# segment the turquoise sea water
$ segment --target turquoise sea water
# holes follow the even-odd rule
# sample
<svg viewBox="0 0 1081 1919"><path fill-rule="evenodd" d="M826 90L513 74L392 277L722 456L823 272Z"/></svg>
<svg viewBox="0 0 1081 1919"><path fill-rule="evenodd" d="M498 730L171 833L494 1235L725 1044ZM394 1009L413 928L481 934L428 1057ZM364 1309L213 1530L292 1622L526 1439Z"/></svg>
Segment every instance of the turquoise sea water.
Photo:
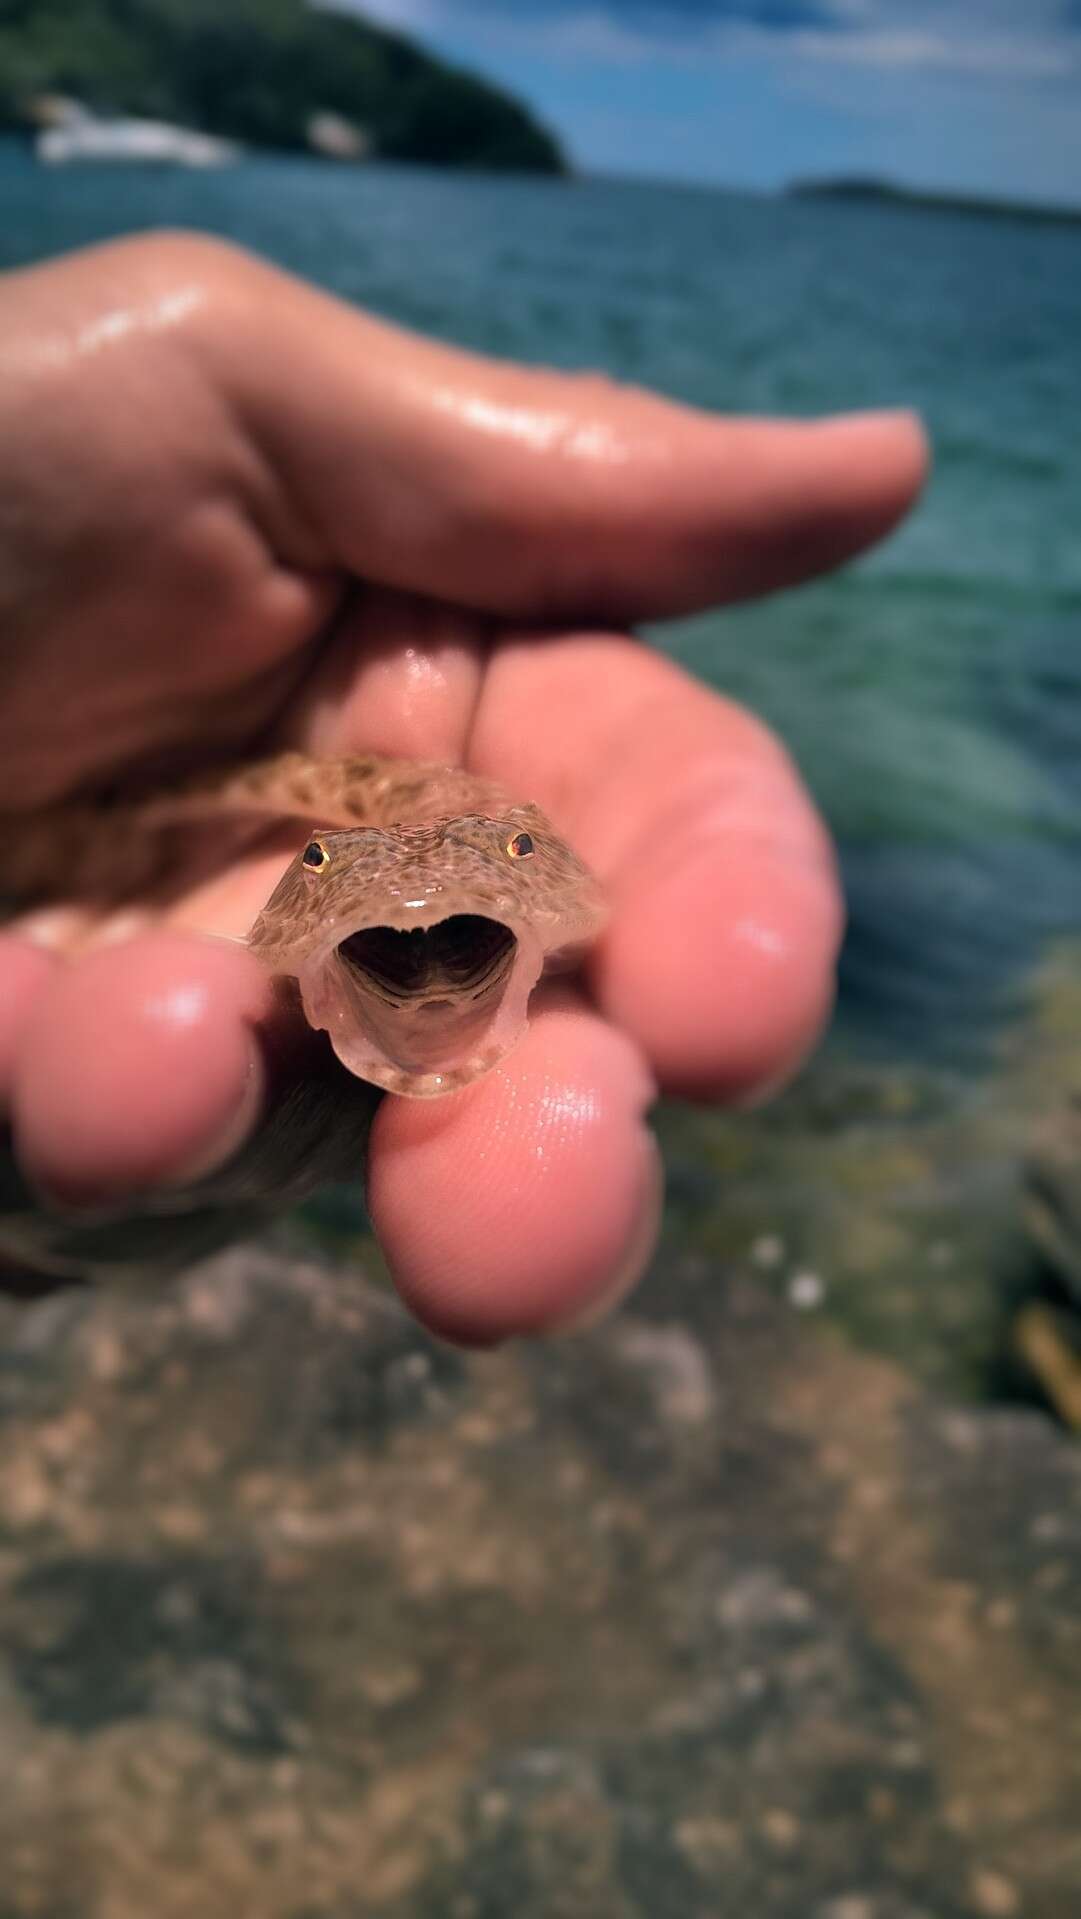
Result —
<svg viewBox="0 0 1081 1919"><path fill-rule="evenodd" d="M263 159L211 174L37 170L21 148L0 149L0 265L15 266L99 237L163 223L199 226L240 240L347 297L414 326L505 355L606 369L688 400L725 409L811 414L852 406L915 403L927 418L936 451L935 479L914 519L877 554L814 588L667 628L657 638L700 674L751 703L783 731L841 842L852 919L842 978L842 1020L873 1045L971 1060L1048 938L1081 925L1081 232L899 208L758 199L635 184L466 178L402 169L336 171L314 163Z"/></svg>

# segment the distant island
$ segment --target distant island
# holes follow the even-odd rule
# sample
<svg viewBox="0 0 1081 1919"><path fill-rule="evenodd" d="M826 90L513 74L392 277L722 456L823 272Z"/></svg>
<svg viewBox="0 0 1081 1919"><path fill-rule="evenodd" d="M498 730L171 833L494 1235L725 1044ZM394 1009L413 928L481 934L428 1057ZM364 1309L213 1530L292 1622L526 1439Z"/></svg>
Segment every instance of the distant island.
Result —
<svg viewBox="0 0 1081 1919"><path fill-rule="evenodd" d="M1031 223L1081 225L1081 210L985 197L925 191L874 177L843 177L792 182L785 191L792 197L818 198L909 207L945 212L958 212L985 218L1018 220Z"/></svg>
<svg viewBox="0 0 1081 1919"><path fill-rule="evenodd" d="M479 78L427 54L410 37L303 0L8 0L0 11L0 128L19 129L35 122L39 103L62 97L80 101L96 114L134 116L169 122L255 147L332 151L311 136L313 126L353 130L355 152L456 167L558 173L568 170L559 145L520 102ZM344 158L350 141L338 139Z"/></svg>

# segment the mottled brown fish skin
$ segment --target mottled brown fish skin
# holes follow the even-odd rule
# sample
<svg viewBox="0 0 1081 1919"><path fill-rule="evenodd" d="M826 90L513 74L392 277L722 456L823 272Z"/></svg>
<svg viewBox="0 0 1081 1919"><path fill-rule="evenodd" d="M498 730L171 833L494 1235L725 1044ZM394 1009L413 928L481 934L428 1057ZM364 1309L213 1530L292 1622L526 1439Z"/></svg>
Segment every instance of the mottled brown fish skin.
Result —
<svg viewBox="0 0 1081 1919"><path fill-rule="evenodd" d="M352 933L378 926L404 932L423 931L457 915L492 920L506 927L517 942L517 993L509 992L507 1027L524 1025L525 1001L541 968L570 962L600 932L606 912L599 884L537 806L515 802L495 783L455 767L362 754L322 760L294 751L126 799L58 808L27 818L0 819L0 900L9 913L52 900L130 901L166 880L192 830L219 822L241 838L275 820L301 822L326 852L317 871L300 849L254 923L247 943L272 972L296 976L309 1020L328 1027L335 1050L351 1070L391 1090L428 1096L450 1092L491 1068L513 1042L506 1032L429 1074L391 1058L373 1063L347 1040L348 1013L339 1006L332 1019L316 1010L343 969L336 950ZM441 989L441 1004L453 1011L454 983Z"/></svg>

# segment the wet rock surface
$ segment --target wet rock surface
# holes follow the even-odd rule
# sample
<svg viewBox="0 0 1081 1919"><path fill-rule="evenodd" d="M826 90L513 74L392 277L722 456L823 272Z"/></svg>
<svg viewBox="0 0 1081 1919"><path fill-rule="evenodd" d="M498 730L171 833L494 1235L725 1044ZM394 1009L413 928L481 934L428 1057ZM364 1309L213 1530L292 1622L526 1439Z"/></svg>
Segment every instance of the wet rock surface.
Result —
<svg viewBox="0 0 1081 1919"><path fill-rule="evenodd" d="M329 1199L299 1226L222 1253L153 1291L66 1289L0 1306L0 1919L205 1919L535 1919L1072 1919L1081 1904L1081 1449L1038 1402L995 1403L1027 1256L1018 1207L1025 1138L1062 1040L1045 1008L1020 1055L964 1099L938 1081L825 1060L788 1104L755 1119L665 1116L676 1176L665 1241L650 1281L625 1313L577 1340L468 1358L427 1341L388 1292L349 1202Z"/></svg>

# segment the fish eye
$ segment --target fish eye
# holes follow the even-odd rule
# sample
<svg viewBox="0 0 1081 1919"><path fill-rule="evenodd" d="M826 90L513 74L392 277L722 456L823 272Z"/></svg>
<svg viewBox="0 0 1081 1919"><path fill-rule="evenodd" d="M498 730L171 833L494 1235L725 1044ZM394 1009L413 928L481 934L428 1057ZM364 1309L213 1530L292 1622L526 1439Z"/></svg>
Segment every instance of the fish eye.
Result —
<svg viewBox="0 0 1081 1919"><path fill-rule="evenodd" d="M506 846L507 854L514 858L523 858L532 855L535 850L533 838L526 832L520 832L511 837Z"/></svg>
<svg viewBox="0 0 1081 1919"><path fill-rule="evenodd" d="M302 863L304 867L314 872L322 872L330 865L330 856L325 847L319 840L312 840L305 849L302 858Z"/></svg>

